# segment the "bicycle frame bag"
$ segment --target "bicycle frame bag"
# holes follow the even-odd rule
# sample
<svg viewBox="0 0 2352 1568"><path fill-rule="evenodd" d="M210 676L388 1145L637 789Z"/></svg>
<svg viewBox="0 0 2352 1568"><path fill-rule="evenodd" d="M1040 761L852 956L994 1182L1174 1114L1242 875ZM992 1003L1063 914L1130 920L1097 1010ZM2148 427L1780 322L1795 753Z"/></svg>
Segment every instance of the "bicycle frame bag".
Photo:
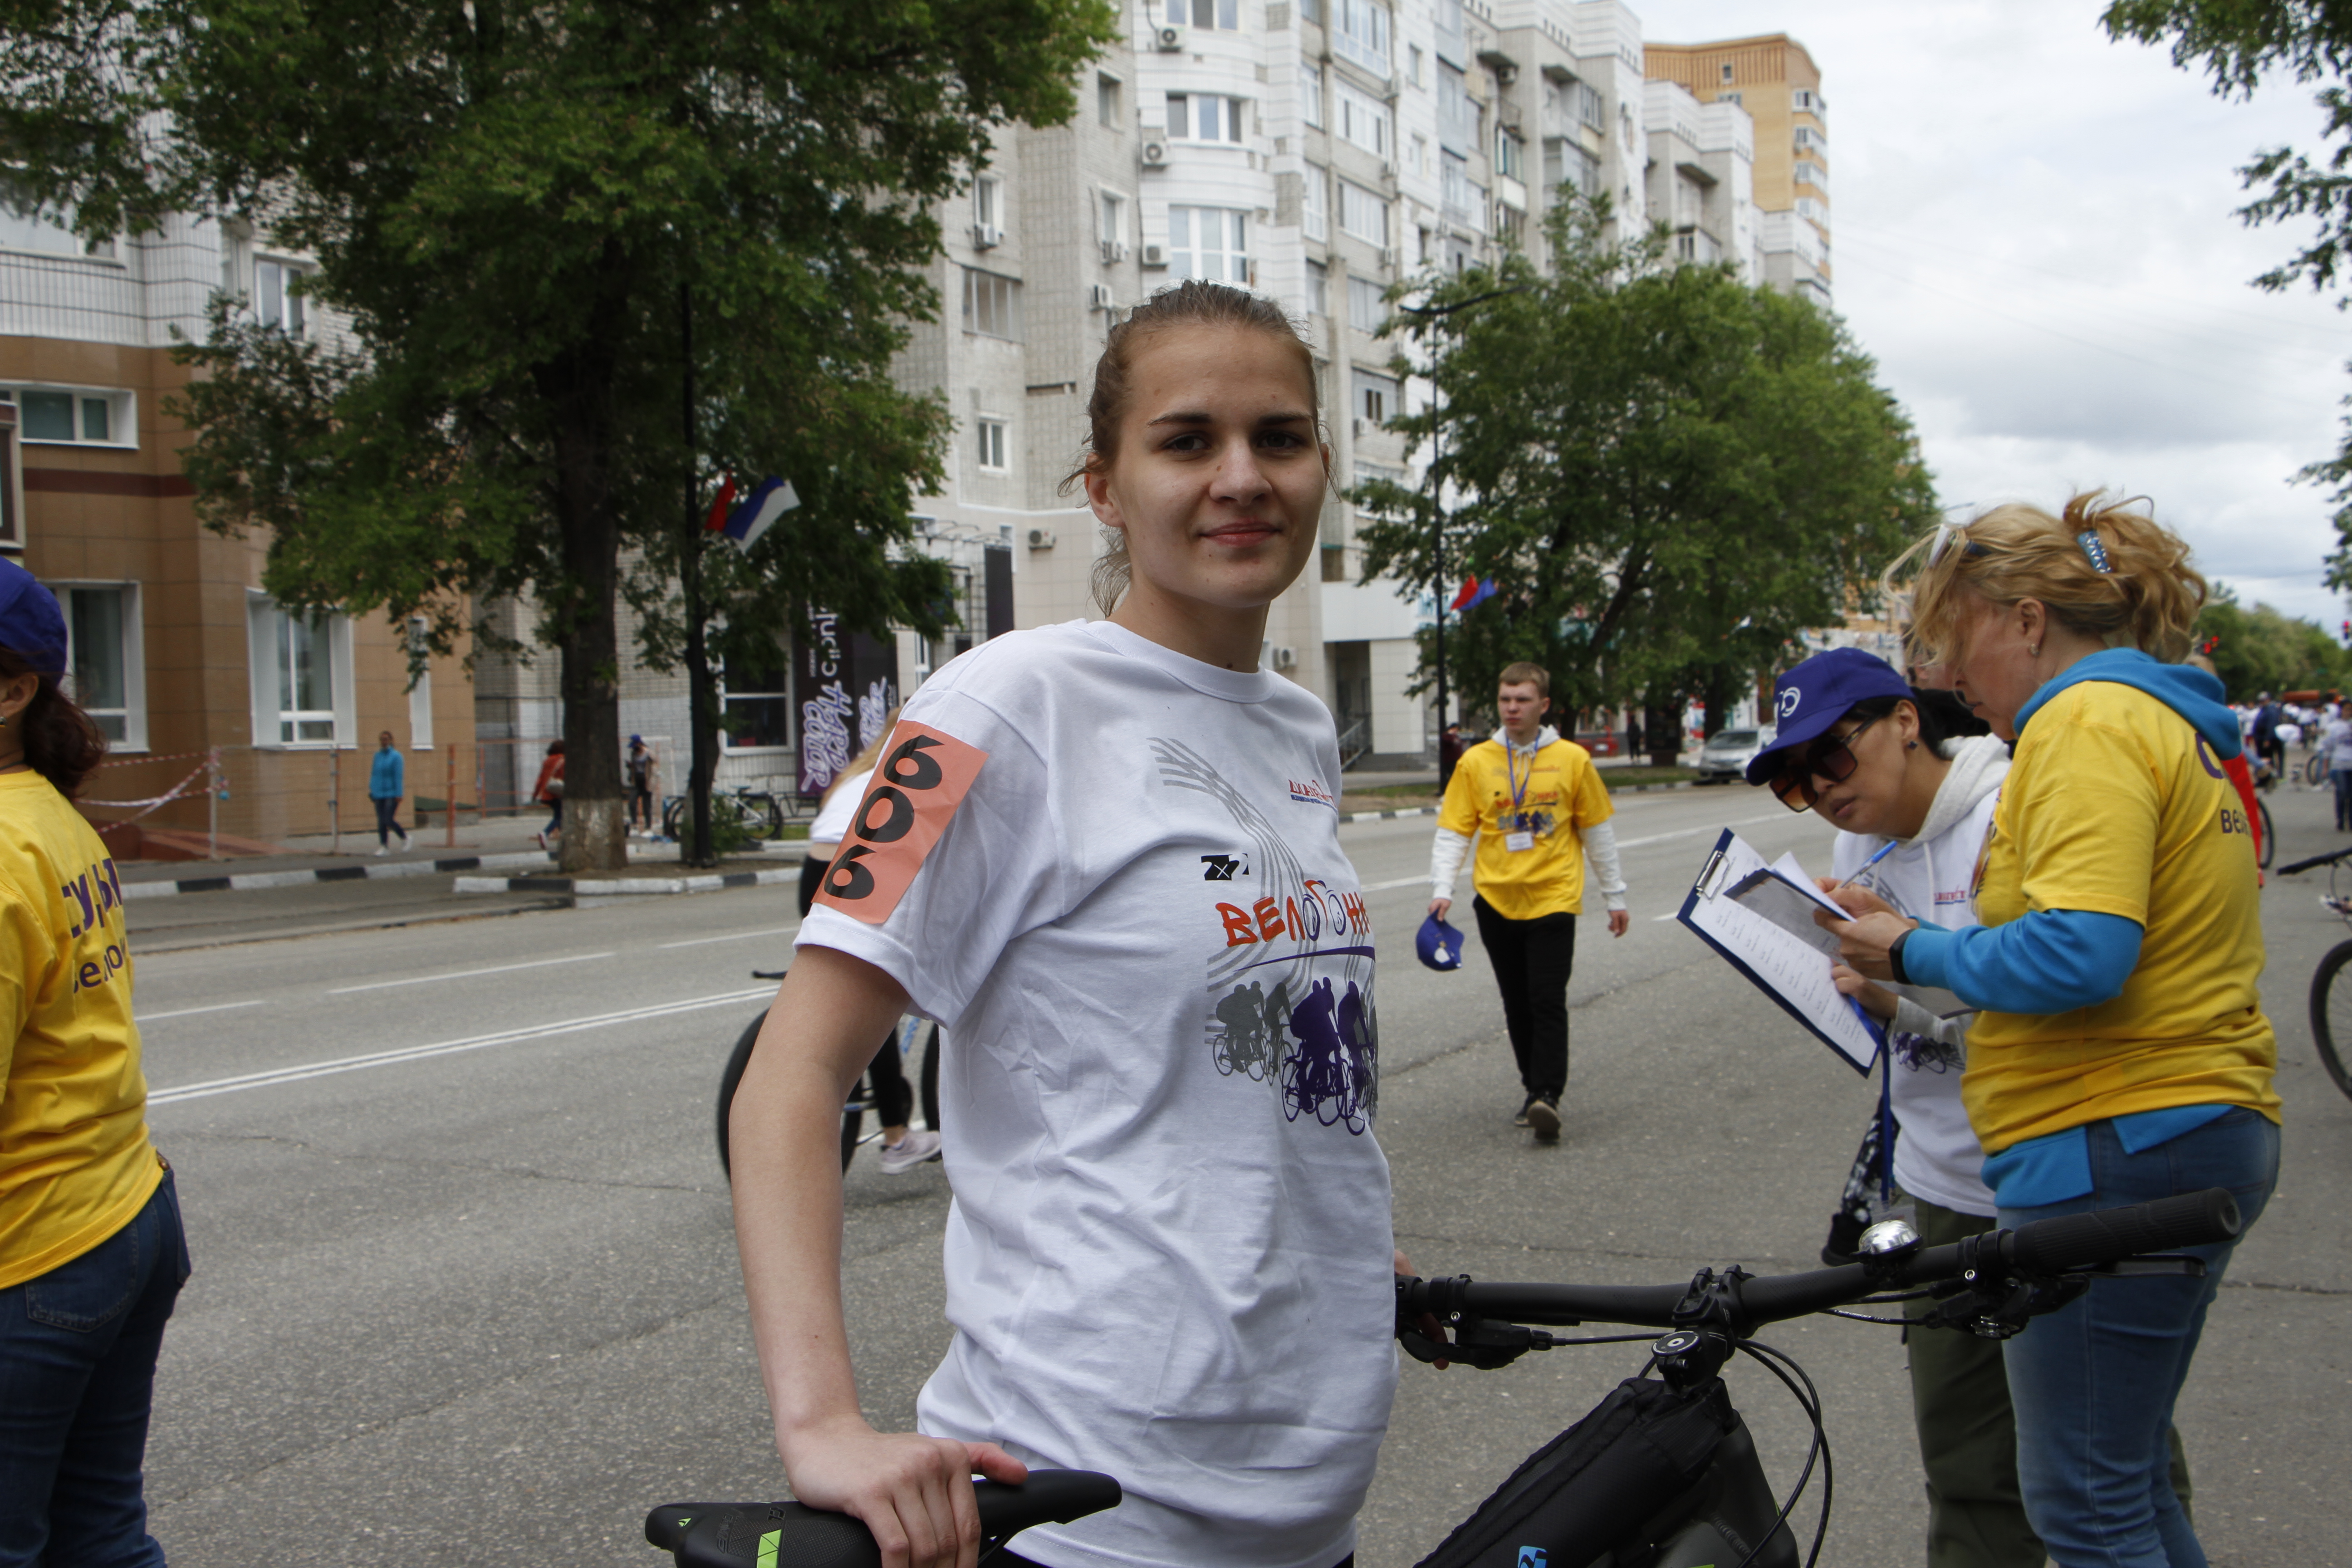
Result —
<svg viewBox="0 0 2352 1568"><path fill-rule="evenodd" d="M1417 1568L1733 1568L1759 1540L1771 1539L1753 1568L1794 1568L1799 1560L1792 1535L1774 1524L1778 1513L1748 1436L1718 1378L1682 1394L1652 1378L1624 1381L1586 1415L1527 1460Z"/></svg>

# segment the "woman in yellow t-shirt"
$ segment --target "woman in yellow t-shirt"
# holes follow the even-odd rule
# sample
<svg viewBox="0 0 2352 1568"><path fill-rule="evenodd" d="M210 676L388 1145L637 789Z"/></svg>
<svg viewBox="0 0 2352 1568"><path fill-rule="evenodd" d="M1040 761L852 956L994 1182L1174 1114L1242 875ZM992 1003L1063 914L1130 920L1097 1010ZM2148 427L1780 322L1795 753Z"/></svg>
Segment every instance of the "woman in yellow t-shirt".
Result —
<svg viewBox="0 0 2352 1568"><path fill-rule="evenodd" d="M0 559L0 1060L6 1071L0 1100L0 1564L162 1565L163 1552L147 1532L142 1471L155 1367L164 1327L189 1268L174 1184L150 1139L120 885L104 845L69 800L106 748L92 721L61 690L68 636L57 600L19 566Z"/></svg>
<svg viewBox="0 0 2352 1568"><path fill-rule="evenodd" d="M1866 897L1840 900L1864 915L1842 930L1847 960L1867 974L1951 989L1978 1009L1962 1089L2002 1226L2219 1186L2231 1188L2250 1226L2273 1191L2279 1152L2274 1037L2256 992L2263 960L2251 825L2222 764L2241 749L2239 730L2214 676L2179 664L2207 589L2180 541L2142 513L2081 494L2057 517L2026 505L2007 505L1921 542L1924 563L1913 587L1914 636L1972 706L2016 749L1975 881L1978 926L1948 931L1903 919ZM2032 1525L2062 1564L2201 1564L2206 1561L2168 1479L2171 1411L2232 1247L2204 1247L2208 1276L2105 1279L2005 1346L2024 1498Z"/></svg>

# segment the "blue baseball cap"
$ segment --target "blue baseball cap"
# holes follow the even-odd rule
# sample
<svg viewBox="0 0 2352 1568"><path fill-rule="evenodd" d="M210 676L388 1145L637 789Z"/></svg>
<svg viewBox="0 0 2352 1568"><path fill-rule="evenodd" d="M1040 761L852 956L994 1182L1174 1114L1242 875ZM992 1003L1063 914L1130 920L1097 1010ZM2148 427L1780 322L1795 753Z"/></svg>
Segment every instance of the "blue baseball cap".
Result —
<svg viewBox="0 0 2352 1568"><path fill-rule="evenodd" d="M68 631L58 600L31 574L15 562L0 556L0 646L19 656L41 674L62 679L67 669Z"/></svg>
<svg viewBox="0 0 2352 1568"><path fill-rule="evenodd" d="M1458 969L1462 963L1463 934L1433 912L1424 920L1416 936L1416 952L1421 963L1433 970L1448 971Z"/></svg>
<svg viewBox="0 0 2352 1568"><path fill-rule="evenodd" d="M1759 752L1745 769L1750 784L1763 784L1779 771L1778 753L1805 746L1829 730L1856 703L1878 697L1912 698L1912 690L1903 676L1883 659L1855 647L1838 647L1815 656L1780 676L1776 681L1774 709L1776 733L1772 744Z"/></svg>

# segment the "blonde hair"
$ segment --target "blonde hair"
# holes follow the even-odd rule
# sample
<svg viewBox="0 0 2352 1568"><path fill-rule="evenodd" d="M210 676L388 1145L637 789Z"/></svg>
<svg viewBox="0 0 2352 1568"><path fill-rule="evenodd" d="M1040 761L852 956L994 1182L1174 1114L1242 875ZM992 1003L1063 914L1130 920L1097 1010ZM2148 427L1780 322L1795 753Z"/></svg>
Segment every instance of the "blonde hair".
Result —
<svg viewBox="0 0 2352 1568"><path fill-rule="evenodd" d="M1900 588L1895 581L1913 557L1924 557L1936 535L1922 539L1886 569L1885 584L1891 596L1908 605L1911 637L1921 664L1950 664L1962 651L1955 638L1975 599L2005 607L2031 599L2042 604L2056 625L2114 647L2134 647L2168 664L2182 661L2192 647L2191 627L2210 594L2206 578L2190 565L2189 546L2143 510L2128 510L2145 499L2110 500L2104 490L2074 494L2057 517L2024 502L1996 506L1954 531L1940 559Z"/></svg>
<svg viewBox="0 0 2352 1568"><path fill-rule="evenodd" d="M888 710L875 739L866 744L832 780L820 798L820 810L847 781L873 771L884 748L893 732L903 704Z"/></svg>
<svg viewBox="0 0 2352 1568"><path fill-rule="evenodd" d="M1504 667L1497 679L1497 686L1512 684L1533 684L1537 689L1539 695L1549 699L1549 673L1542 667L1528 661L1518 661Z"/></svg>
<svg viewBox="0 0 2352 1568"><path fill-rule="evenodd" d="M1108 471L1116 457L1118 427L1129 400L1134 355L1147 340L1165 331L1188 326L1238 328L1258 331L1284 340L1297 348L1308 389L1309 411L1320 430L1318 390L1312 353L1297 325L1274 301L1239 288L1194 279L1155 293L1108 330L1087 407L1089 428L1086 458L1062 480L1056 493L1066 494L1088 474ZM1102 530L1105 552L1095 561L1091 575L1091 597L1102 615L1109 616L1131 583L1131 563L1125 531L1106 526Z"/></svg>

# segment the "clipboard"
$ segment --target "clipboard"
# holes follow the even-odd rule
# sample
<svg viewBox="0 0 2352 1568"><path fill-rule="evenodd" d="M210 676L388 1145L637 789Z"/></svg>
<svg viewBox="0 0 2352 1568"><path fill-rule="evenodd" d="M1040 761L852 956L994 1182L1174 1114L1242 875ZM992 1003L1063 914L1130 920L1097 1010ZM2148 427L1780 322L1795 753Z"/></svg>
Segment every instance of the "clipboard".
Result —
<svg viewBox="0 0 2352 1568"><path fill-rule="evenodd" d="M1829 977L1830 957L1816 943L1733 894L1735 888L1759 889L1770 879L1790 881L1732 830L1723 829L1675 918L1834 1053L1837 1058L1865 1078L1885 1048L1885 1032L1853 999L1837 993ZM1797 889L1821 902L1810 889Z"/></svg>

